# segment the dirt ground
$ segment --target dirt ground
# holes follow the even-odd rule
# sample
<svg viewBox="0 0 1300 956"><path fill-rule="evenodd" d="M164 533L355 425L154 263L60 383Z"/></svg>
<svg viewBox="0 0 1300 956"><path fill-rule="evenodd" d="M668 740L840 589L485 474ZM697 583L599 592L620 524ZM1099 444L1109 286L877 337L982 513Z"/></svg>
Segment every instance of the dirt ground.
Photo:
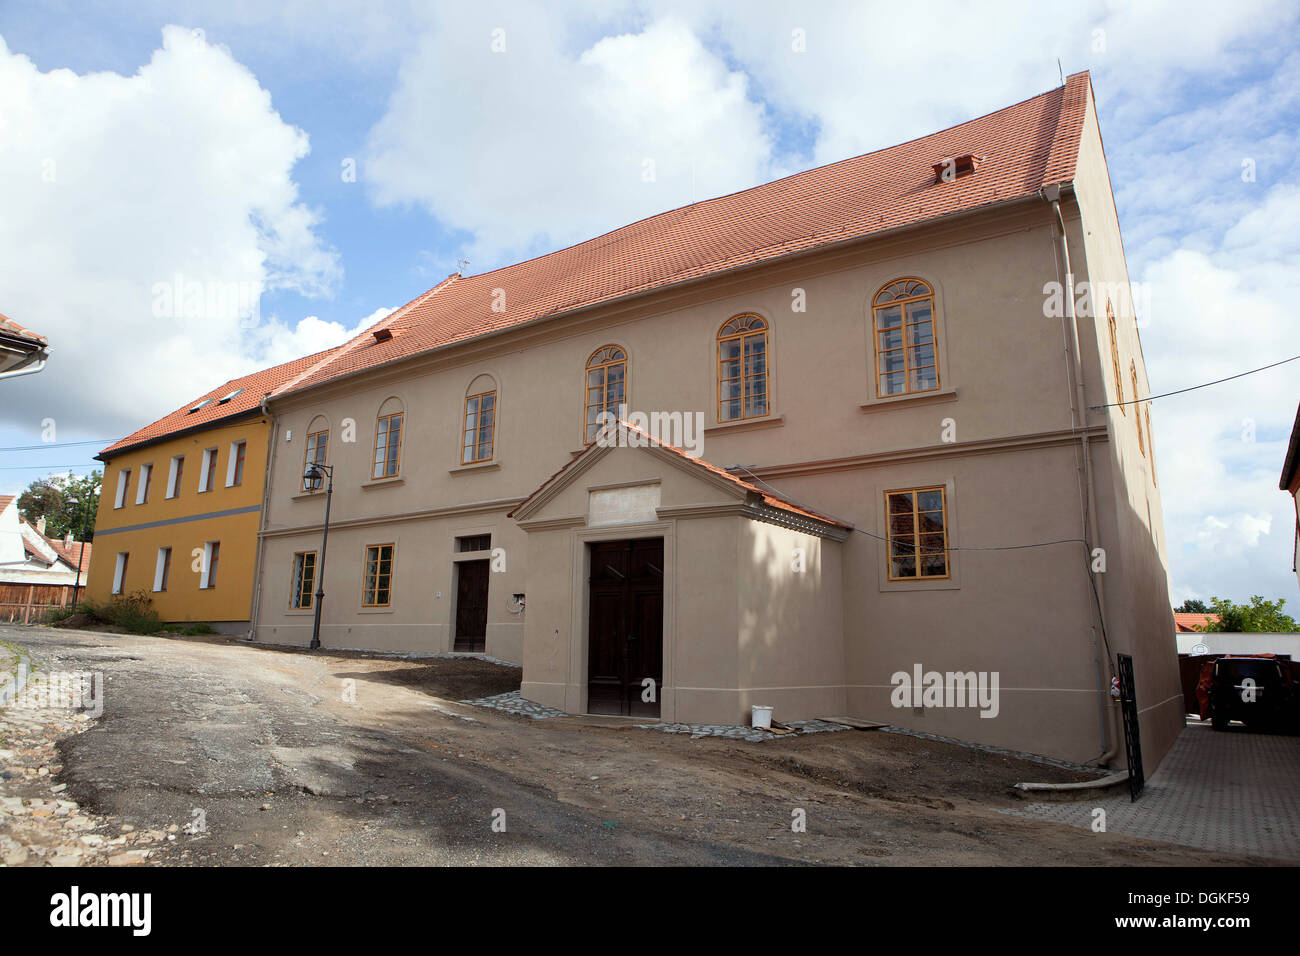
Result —
<svg viewBox="0 0 1300 956"><path fill-rule="evenodd" d="M468 658L404 660L354 653L269 649L222 637L158 638L16 627L1 635L54 665L101 670L109 687L104 713L90 729L58 742L59 780L84 812L115 826L163 832L203 808L209 828L162 844L148 859L149 864L511 864L1170 865L1241 865L1246 859L1008 816L997 811L1020 804L1007 791L1017 781L1062 782L1085 776L1036 763L874 730L823 733L756 743L660 733L612 720L575 717L538 720L458 702L518 688L520 669ZM505 834L491 828L497 813L509 822ZM791 829L795 815L806 817L806 832Z"/></svg>

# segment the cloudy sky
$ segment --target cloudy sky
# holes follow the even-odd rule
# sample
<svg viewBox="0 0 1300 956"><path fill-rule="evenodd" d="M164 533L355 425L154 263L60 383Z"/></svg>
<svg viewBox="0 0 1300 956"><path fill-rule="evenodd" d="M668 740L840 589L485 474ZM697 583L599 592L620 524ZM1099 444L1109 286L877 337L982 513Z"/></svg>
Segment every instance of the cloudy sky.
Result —
<svg viewBox="0 0 1300 956"><path fill-rule="evenodd" d="M1131 274L1151 289L1142 342L1155 393L1218 378L1300 352L1300 326L1288 311L1300 291L1300 21L1295 4L1262 2L1092 3L682 3L414 4L399 2L54 3L7 0L0 8L0 311L51 337L55 356L45 373L1 385L0 447L40 444L53 420L56 441L91 444L0 454L0 492L13 492L50 470L86 470L98 448L233 376L329 346L453 272L462 257L475 273L590 237L647 215L922 135L1056 87L1063 71L1091 69ZM1155 404L1153 415L1172 566L1171 597L1295 596L1290 499L1275 487L1300 389L1300 363ZM195 315L165 291L194 280L224 291ZM642 180L645 158L655 159L655 182Z"/></svg>

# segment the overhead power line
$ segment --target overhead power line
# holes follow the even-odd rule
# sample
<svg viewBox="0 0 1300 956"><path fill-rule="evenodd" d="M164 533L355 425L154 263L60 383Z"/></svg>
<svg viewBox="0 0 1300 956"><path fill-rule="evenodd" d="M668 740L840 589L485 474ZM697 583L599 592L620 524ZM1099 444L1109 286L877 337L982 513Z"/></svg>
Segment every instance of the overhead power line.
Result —
<svg viewBox="0 0 1300 956"><path fill-rule="evenodd" d="M1142 403L1191 391L1219 384L1292 362L1300 358L1300 354L1284 360L1217 380L1189 387L1144 398L1127 401L1089 406L1090 410L1096 410L1106 408Z"/></svg>

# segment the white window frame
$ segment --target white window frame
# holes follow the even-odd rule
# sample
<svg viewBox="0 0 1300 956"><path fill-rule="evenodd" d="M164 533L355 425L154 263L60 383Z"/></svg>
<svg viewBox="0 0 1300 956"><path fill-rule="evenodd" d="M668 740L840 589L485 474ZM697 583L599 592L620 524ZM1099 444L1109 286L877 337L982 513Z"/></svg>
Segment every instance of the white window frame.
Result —
<svg viewBox="0 0 1300 956"><path fill-rule="evenodd" d="M220 541L207 541L204 545L199 587L201 590L210 588L209 578L211 565L211 558L213 546L216 545L219 547Z"/></svg>
<svg viewBox="0 0 1300 956"><path fill-rule="evenodd" d="M179 464L184 458L183 454L171 458L168 486L166 497L169 499L177 498L179 492L178 483L178 476Z"/></svg>
<svg viewBox="0 0 1300 956"><path fill-rule="evenodd" d="M129 552L117 552L112 594L119 595L123 594L124 582L124 578Z"/></svg>
<svg viewBox="0 0 1300 956"><path fill-rule="evenodd" d="M131 471L131 469L121 469L118 474L118 478L117 489L115 497L114 509L122 509L126 503L126 497Z"/></svg>
<svg viewBox="0 0 1300 956"><path fill-rule="evenodd" d="M244 440L232 441L229 446L228 463L225 484L227 488L234 487L235 470L238 459L238 455L241 445L245 453L245 466L246 464L247 442Z"/></svg>
<svg viewBox="0 0 1300 956"><path fill-rule="evenodd" d="M169 565L168 557L171 551L170 547L165 546L158 548L157 553L153 591L157 593L162 591L164 569Z"/></svg>
<svg viewBox="0 0 1300 956"><path fill-rule="evenodd" d="M208 490L209 477L211 470L217 461L218 455L218 448L207 448L202 452L199 478L198 485L198 493L204 493Z"/></svg>
<svg viewBox="0 0 1300 956"><path fill-rule="evenodd" d="M141 505L146 503L146 493L150 485L152 469L152 463L149 463L140 465L140 472L136 497L136 505Z"/></svg>

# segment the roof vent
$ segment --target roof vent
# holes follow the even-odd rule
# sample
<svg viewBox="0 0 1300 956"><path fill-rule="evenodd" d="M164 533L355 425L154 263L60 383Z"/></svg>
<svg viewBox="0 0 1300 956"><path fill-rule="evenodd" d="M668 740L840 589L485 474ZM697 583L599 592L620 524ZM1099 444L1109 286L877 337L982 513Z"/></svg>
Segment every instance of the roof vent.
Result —
<svg viewBox="0 0 1300 956"><path fill-rule="evenodd" d="M188 410L187 414L196 412L206 407L214 402L215 398L206 398L195 405Z"/></svg>
<svg viewBox="0 0 1300 956"><path fill-rule="evenodd" d="M389 340L393 338L393 332L387 328L375 329L372 334L376 342L381 342Z"/></svg>
<svg viewBox="0 0 1300 956"><path fill-rule="evenodd" d="M973 173L984 159L982 155L964 154L944 158L933 165L936 183L950 182Z"/></svg>
<svg viewBox="0 0 1300 956"><path fill-rule="evenodd" d="M222 404L227 403L244 392L245 388L238 388L221 398L218 402L218 404Z"/></svg>

